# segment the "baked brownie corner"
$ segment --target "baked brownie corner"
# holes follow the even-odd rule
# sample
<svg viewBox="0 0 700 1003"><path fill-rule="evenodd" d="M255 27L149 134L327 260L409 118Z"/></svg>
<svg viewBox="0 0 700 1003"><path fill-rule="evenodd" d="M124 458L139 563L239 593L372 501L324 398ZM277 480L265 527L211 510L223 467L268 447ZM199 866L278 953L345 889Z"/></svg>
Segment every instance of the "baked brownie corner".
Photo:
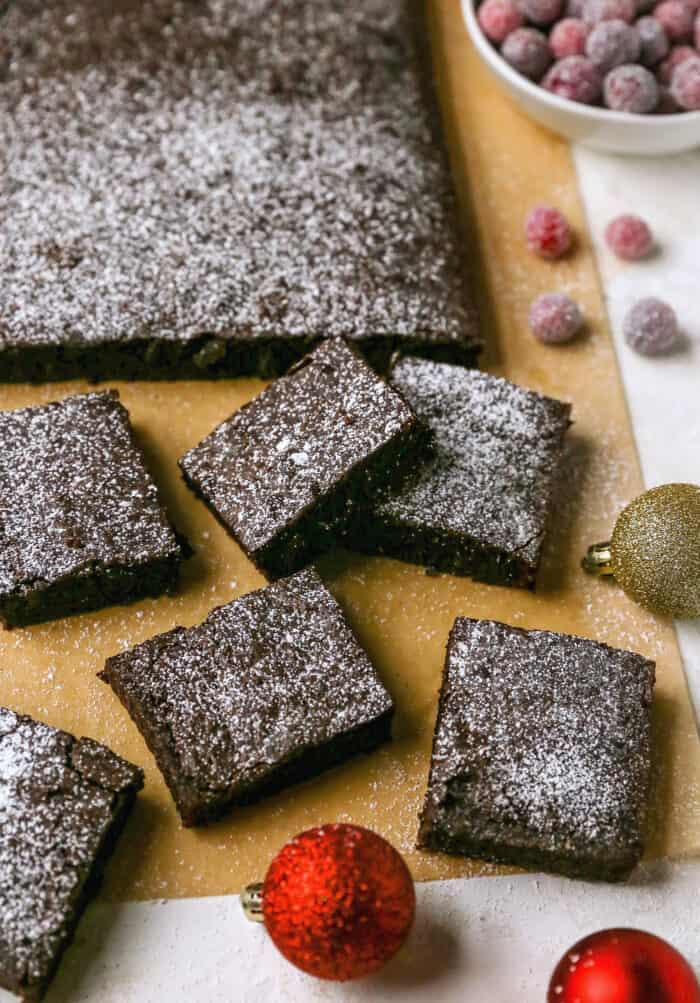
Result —
<svg viewBox="0 0 700 1003"><path fill-rule="evenodd" d="M45 992L76 927L85 906L98 884L102 871L143 782L143 772L92 740L78 738L0 707L0 986L29 1000L39 1000Z"/></svg>
<svg viewBox="0 0 700 1003"><path fill-rule="evenodd" d="M337 543L355 512L367 508L368 500L389 485L400 483L409 468L426 448L429 435L401 394L376 374L354 348L340 340L327 340L180 459L180 466L188 486L203 500L261 571L271 580L291 574Z"/></svg>
<svg viewBox="0 0 700 1003"><path fill-rule="evenodd" d="M57 402L0 413L0 619L6 627L21 626L164 593L176 586L181 560L189 554L189 548L174 531L133 434L129 416L116 391L76 395Z"/></svg>
<svg viewBox="0 0 700 1003"><path fill-rule="evenodd" d="M526 631L495 622L460 618L455 622L448 645L433 748L429 782L420 821L418 843L421 847L580 877L610 881L626 878L642 857L650 785L651 763L650 713L655 675L654 664L641 656L586 639L543 631Z"/></svg>
<svg viewBox="0 0 700 1003"><path fill-rule="evenodd" d="M395 490L387 490L352 522L347 537L350 546L366 552L384 554L452 574L467 575L488 583L534 588L550 510L559 472L565 432L570 424L571 405L512 384L505 379L444 363L405 356L394 363L388 379L405 398L432 435L432 456Z"/></svg>
<svg viewBox="0 0 700 1003"><path fill-rule="evenodd" d="M394 705L336 602L312 568L213 610L201 625L187 629L177 628L107 660L101 678L112 687L143 735L169 787L185 826L203 824L220 816L232 806L249 803L326 770L356 753L368 751L389 738Z"/></svg>

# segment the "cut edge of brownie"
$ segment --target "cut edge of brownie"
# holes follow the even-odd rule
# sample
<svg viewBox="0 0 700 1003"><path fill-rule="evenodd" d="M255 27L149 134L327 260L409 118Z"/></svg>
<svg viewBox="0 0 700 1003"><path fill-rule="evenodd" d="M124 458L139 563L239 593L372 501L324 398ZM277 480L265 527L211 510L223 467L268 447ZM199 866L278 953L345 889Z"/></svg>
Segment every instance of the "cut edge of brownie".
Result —
<svg viewBox="0 0 700 1003"><path fill-rule="evenodd" d="M173 552L160 560L134 564L105 564L93 562L77 572L49 583L39 580L21 585L5 593L0 593L0 623L6 629L30 626L115 605L123 605L172 593L178 586L181 562L192 556L193 551L187 539L173 524L154 478L146 464L144 455L136 436L129 412L121 401L118 390L113 389L99 392L111 399L120 410L123 426L128 435L131 446L141 462L146 475L156 487L156 502L160 515L174 537Z"/></svg>
<svg viewBox="0 0 700 1003"><path fill-rule="evenodd" d="M245 548L234 528L220 514L207 498L187 468L188 452L178 462L184 481L267 579L273 581L295 573L329 550L343 543L346 528L352 520L354 512L365 510L377 495L376 479L381 479L382 490L399 488L409 474L412 463L428 451L432 437L426 425L418 419L402 393L392 385L391 390L403 401L411 415L407 427L345 473L327 499L310 503L297 516L295 520L267 544L253 552ZM306 367L308 355L289 370L290 375ZM343 342L352 353L361 359L361 354L354 345Z"/></svg>
<svg viewBox="0 0 700 1003"><path fill-rule="evenodd" d="M438 733L447 698L447 678L446 669L460 621L475 623L483 622L470 617L457 617L449 634L438 701L438 707L432 742L427 789L419 815L419 826L415 845L416 849L470 857L496 864L560 874L567 878L616 883L627 880L641 861L645 848L644 836L628 843L623 852L617 852L611 860L610 847L601 845L594 853L562 855L545 850L465 836L462 840L445 838L434 828L430 802L430 792L434 755L438 740ZM617 654L620 650L607 644L577 635L561 635L592 643ZM652 689L655 682L655 662L637 655L649 671ZM525 629L491 621L523 634L533 633ZM642 825L642 831L648 823L648 807L647 803ZM651 788L651 773L647 789L647 802Z"/></svg>
<svg viewBox="0 0 700 1003"><path fill-rule="evenodd" d="M355 756L370 752L391 738L391 728L395 709L393 700L386 711L374 718L319 745L310 745L289 755L260 780L234 783L203 808L198 804L201 788L183 779L178 761L164 742L157 728L152 726L150 718L143 713L140 704L131 698L127 688L120 685L120 673L113 670L128 651L108 658L98 677L110 687L123 705L141 734L159 769L172 796L183 824L187 828L207 824L218 820L232 808L253 804L286 788L314 778ZM176 627L173 633L184 629Z"/></svg>
<svg viewBox="0 0 700 1003"><path fill-rule="evenodd" d="M96 384L115 380L148 380L159 381L206 379L225 379L248 376L271 380L283 375L323 340L319 337L285 337L257 339L205 335L188 340L136 339L102 343L98 345L76 342L71 344L12 347L1 350L0 384L56 382L80 378ZM447 338L428 342L389 335L352 340L369 364L378 372L385 373L394 353L409 354L475 368L484 344L470 334L462 342Z"/></svg>
<svg viewBox="0 0 700 1003"><path fill-rule="evenodd" d="M48 967L40 977L32 981L9 979L0 972L0 987L28 1001L41 1001L48 990L66 952L71 946L75 933L87 906L99 889L107 866L112 856L138 795L144 785L144 774L141 769L114 753L107 747L89 738L77 738L63 731L71 741L69 766L88 782L113 794L114 800L111 821L98 846L91 864L70 905L70 916L63 926L61 941ZM109 758L129 772L130 777L115 789L106 786L94 776L85 775L75 761L76 755L87 750L95 751L99 754L106 753ZM41 723L26 715L16 714L18 724L22 722Z"/></svg>

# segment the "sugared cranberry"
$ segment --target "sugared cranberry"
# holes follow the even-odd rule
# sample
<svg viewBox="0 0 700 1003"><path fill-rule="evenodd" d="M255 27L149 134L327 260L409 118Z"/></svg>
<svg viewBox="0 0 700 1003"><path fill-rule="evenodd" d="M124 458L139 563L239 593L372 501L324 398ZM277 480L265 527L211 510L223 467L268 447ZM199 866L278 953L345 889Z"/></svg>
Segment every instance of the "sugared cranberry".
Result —
<svg viewBox="0 0 700 1003"><path fill-rule="evenodd" d="M543 258L553 260L560 258L568 251L572 243L572 233L568 222L560 210L547 206L536 206L528 214L525 224L525 235L528 248L534 253Z"/></svg>
<svg viewBox="0 0 700 1003"><path fill-rule="evenodd" d="M684 62L674 71L670 88L671 94L680 107L687 111L700 111L700 55L695 58Z"/></svg>
<svg viewBox="0 0 700 1003"><path fill-rule="evenodd" d="M574 55L582 55L585 50L586 39L589 31L588 27L581 19L568 17L555 24L552 29L549 36L549 44L555 59L559 60Z"/></svg>
<svg viewBox="0 0 700 1003"><path fill-rule="evenodd" d="M650 67L655 66L668 55L670 48L670 43L661 23L653 17L646 16L639 18L635 25L638 35L640 46L639 58L643 65Z"/></svg>
<svg viewBox="0 0 700 1003"><path fill-rule="evenodd" d="M502 43L509 34L523 24L524 18L515 0L485 0L478 9L477 18L483 33L492 41L498 44Z"/></svg>
<svg viewBox="0 0 700 1003"><path fill-rule="evenodd" d="M621 20L631 24L637 15L635 0L585 0L582 15L583 20L591 27L602 21L613 20Z"/></svg>
<svg viewBox="0 0 700 1003"><path fill-rule="evenodd" d="M677 318L674 310L666 303L656 298L650 297L638 301L628 312L623 323L623 331L627 344L641 354L649 356L664 353L674 345L679 335Z"/></svg>
<svg viewBox="0 0 700 1003"><path fill-rule="evenodd" d="M621 259L631 261L638 260L648 255L653 246L653 235L648 225L639 217L627 214L617 217L608 224L605 231L605 239L610 249Z"/></svg>
<svg viewBox="0 0 700 1003"><path fill-rule="evenodd" d="M682 43L690 41L693 34L693 12L683 0L665 0L654 8L653 15L661 24L671 42Z"/></svg>
<svg viewBox="0 0 700 1003"><path fill-rule="evenodd" d="M595 67L601 72L605 73L615 67L627 63L633 63L639 58L640 50L640 40L636 28L621 20L612 20L598 23L592 30L586 42L586 54Z"/></svg>
<svg viewBox="0 0 700 1003"><path fill-rule="evenodd" d="M520 6L527 20L537 25L548 25L552 23L562 16L564 4L564 0L520 0Z"/></svg>
<svg viewBox="0 0 700 1003"><path fill-rule="evenodd" d="M534 336L541 342L550 344L561 343L569 341L580 331L583 325L583 318L579 307L569 296L558 293L550 293L539 296L530 306L528 319L530 328Z"/></svg>
<svg viewBox="0 0 700 1003"><path fill-rule="evenodd" d="M554 64L542 81L542 87L563 98L585 104L593 104L598 100L601 94L602 84L601 77L598 71L585 56L570 56Z"/></svg>
<svg viewBox="0 0 700 1003"><path fill-rule="evenodd" d="M657 76L660 82L669 86L674 73L677 67L686 61L697 57L697 53L691 46L673 46L668 55L657 68Z"/></svg>
<svg viewBox="0 0 700 1003"><path fill-rule="evenodd" d="M653 75L645 68L639 65L621 65L610 71L604 79L604 98L606 106L612 110L638 114L647 114L653 111L658 103L659 97L658 85Z"/></svg>
<svg viewBox="0 0 700 1003"><path fill-rule="evenodd" d="M552 56L546 36L535 28L519 28L510 34L504 42L501 51L503 58L516 70L532 80L540 80L552 61Z"/></svg>

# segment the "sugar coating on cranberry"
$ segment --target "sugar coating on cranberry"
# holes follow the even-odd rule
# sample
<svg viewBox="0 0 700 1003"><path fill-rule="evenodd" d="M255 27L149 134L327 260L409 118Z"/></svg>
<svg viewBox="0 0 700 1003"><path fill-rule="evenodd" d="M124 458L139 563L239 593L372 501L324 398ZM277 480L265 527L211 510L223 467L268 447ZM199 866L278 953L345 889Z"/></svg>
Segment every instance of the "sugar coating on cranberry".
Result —
<svg viewBox="0 0 700 1003"><path fill-rule="evenodd" d="M533 28L519 28L510 34L505 40L501 49L501 55L512 67L525 76L534 80L540 80L552 61L552 56L546 36L538 30Z"/></svg>
<svg viewBox="0 0 700 1003"><path fill-rule="evenodd" d="M660 82L664 84L670 85L674 73L677 67L686 61L697 57L697 52L690 46L673 46L668 55L657 68L657 76Z"/></svg>
<svg viewBox="0 0 700 1003"><path fill-rule="evenodd" d="M524 24L524 18L515 0L485 0L478 9L477 18L480 26L485 35L493 42L499 44L513 31Z"/></svg>
<svg viewBox="0 0 700 1003"><path fill-rule="evenodd" d="M585 56L569 56L555 63L548 72L542 81L542 87L563 98L585 104L593 104L600 98L602 87L601 75L592 63Z"/></svg>
<svg viewBox="0 0 700 1003"><path fill-rule="evenodd" d="M621 20L632 24L637 14L635 0L585 0L582 13L582 18L589 26L593 26L602 21L615 20Z"/></svg>
<svg viewBox="0 0 700 1003"><path fill-rule="evenodd" d="M559 293L549 293L540 296L533 301L530 307L528 319L530 328L533 334L539 341L549 344L563 343L569 341L577 335L583 326L583 317L579 306L569 296Z"/></svg>
<svg viewBox="0 0 700 1003"><path fill-rule="evenodd" d="M573 239L571 229L568 222L562 212L554 207L544 206L535 206L527 215L525 225L525 235L528 248L534 253L545 259L554 260L563 256L570 249Z"/></svg>
<svg viewBox="0 0 700 1003"><path fill-rule="evenodd" d="M700 111L700 55L684 62L674 71L670 88L671 95L680 107L687 111Z"/></svg>
<svg viewBox="0 0 700 1003"><path fill-rule="evenodd" d="M627 313L623 323L623 332L627 344L641 354L650 356L664 353L674 345L679 335L677 318L674 309L663 301L653 297L639 300Z"/></svg>
<svg viewBox="0 0 700 1003"><path fill-rule="evenodd" d="M648 67L654 66L666 58L670 50L670 42L661 23L655 17L646 16L638 19L635 26L639 41L639 58L642 64Z"/></svg>
<svg viewBox="0 0 700 1003"><path fill-rule="evenodd" d="M549 36L549 44L555 59L560 60L568 56L583 55L589 30L588 26L579 18L567 17L555 24L552 29Z"/></svg>
<svg viewBox="0 0 700 1003"><path fill-rule="evenodd" d="M659 98L659 91L657 81L650 71L639 65L628 64L616 67L609 72L605 78L603 87L605 104L609 109L635 114L648 114L656 108Z"/></svg>
<svg viewBox="0 0 700 1003"><path fill-rule="evenodd" d="M672 42L681 43L690 41L692 37L694 16L690 7L682 0L665 0L654 8L653 15L661 24L668 37Z"/></svg>
<svg viewBox="0 0 700 1003"><path fill-rule="evenodd" d="M527 20L537 25L548 25L552 23L562 16L564 5L564 0L519 0L520 7Z"/></svg>
<svg viewBox="0 0 700 1003"><path fill-rule="evenodd" d="M653 247L653 235L647 223L639 217L631 214L626 214L613 219L606 228L605 233L606 242L611 250L621 259L631 261L638 260L648 255Z"/></svg>
<svg viewBox="0 0 700 1003"><path fill-rule="evenodd" d="M640 54L640 41L636 28L620 20L611 20L598 23L591 31L586 43L586 54L595 67L603 73L623 64L636 62Z"/></svg>

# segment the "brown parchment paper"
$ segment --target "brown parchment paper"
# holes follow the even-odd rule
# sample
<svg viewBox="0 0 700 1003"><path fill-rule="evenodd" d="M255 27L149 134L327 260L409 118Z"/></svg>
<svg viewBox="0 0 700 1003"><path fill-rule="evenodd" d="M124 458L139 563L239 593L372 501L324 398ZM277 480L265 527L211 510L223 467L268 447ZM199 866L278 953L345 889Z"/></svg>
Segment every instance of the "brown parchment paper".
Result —
<svg viewBox="0 0 700 1003"><path fill-rule="evenodd" d="M538 594L479 585L459 578L427 576L421 568L339 552L321 561L320 571L341 602L397 703L394 741L382 749L205 829L184 831L148 751L112 692L95 677L106 657L174 625L199 623L212 607L263 584L261 578L179 478L175 459L263 387L252 379L221 383L117 384L177 524L196 548L177 596L0 634L0 702L76 733L94 737L145 768L148 782L108 872L104 894L120 900L232 893L263 874L272 855L291 836L309 826L333 820L353 820L381 832L405 853L417 880L496 873L498 869L460 859L414 852L417 815L425 786L445 642L453 619L460 614L501 619L519 626L572 632L635 649L657 661L656 736L657 768L649 846L650 856L700 856L700 748L672 627L635 607L612 583L588 579L578 566L586 544L606 536L622 506L643 488L571 161L566 146L521 117L494 88L467 42L457 0L433 0L435 62L442 89L455 169L477 268L475 283L489 345L483 367L543 392L574 401L575 425L571 433L566 474L553 518ZM526 330L527 305L534 294L554 288L568 290L581 302L590 323L587 335L569 347L549 348L536 344ZM543 200L563 208L581 236L577 249L564 263L539 263L524 250L521 232L526 209ZM59 398L86 386L75 383L40 387L0 387L0 408L12 408Z"/></svg>

